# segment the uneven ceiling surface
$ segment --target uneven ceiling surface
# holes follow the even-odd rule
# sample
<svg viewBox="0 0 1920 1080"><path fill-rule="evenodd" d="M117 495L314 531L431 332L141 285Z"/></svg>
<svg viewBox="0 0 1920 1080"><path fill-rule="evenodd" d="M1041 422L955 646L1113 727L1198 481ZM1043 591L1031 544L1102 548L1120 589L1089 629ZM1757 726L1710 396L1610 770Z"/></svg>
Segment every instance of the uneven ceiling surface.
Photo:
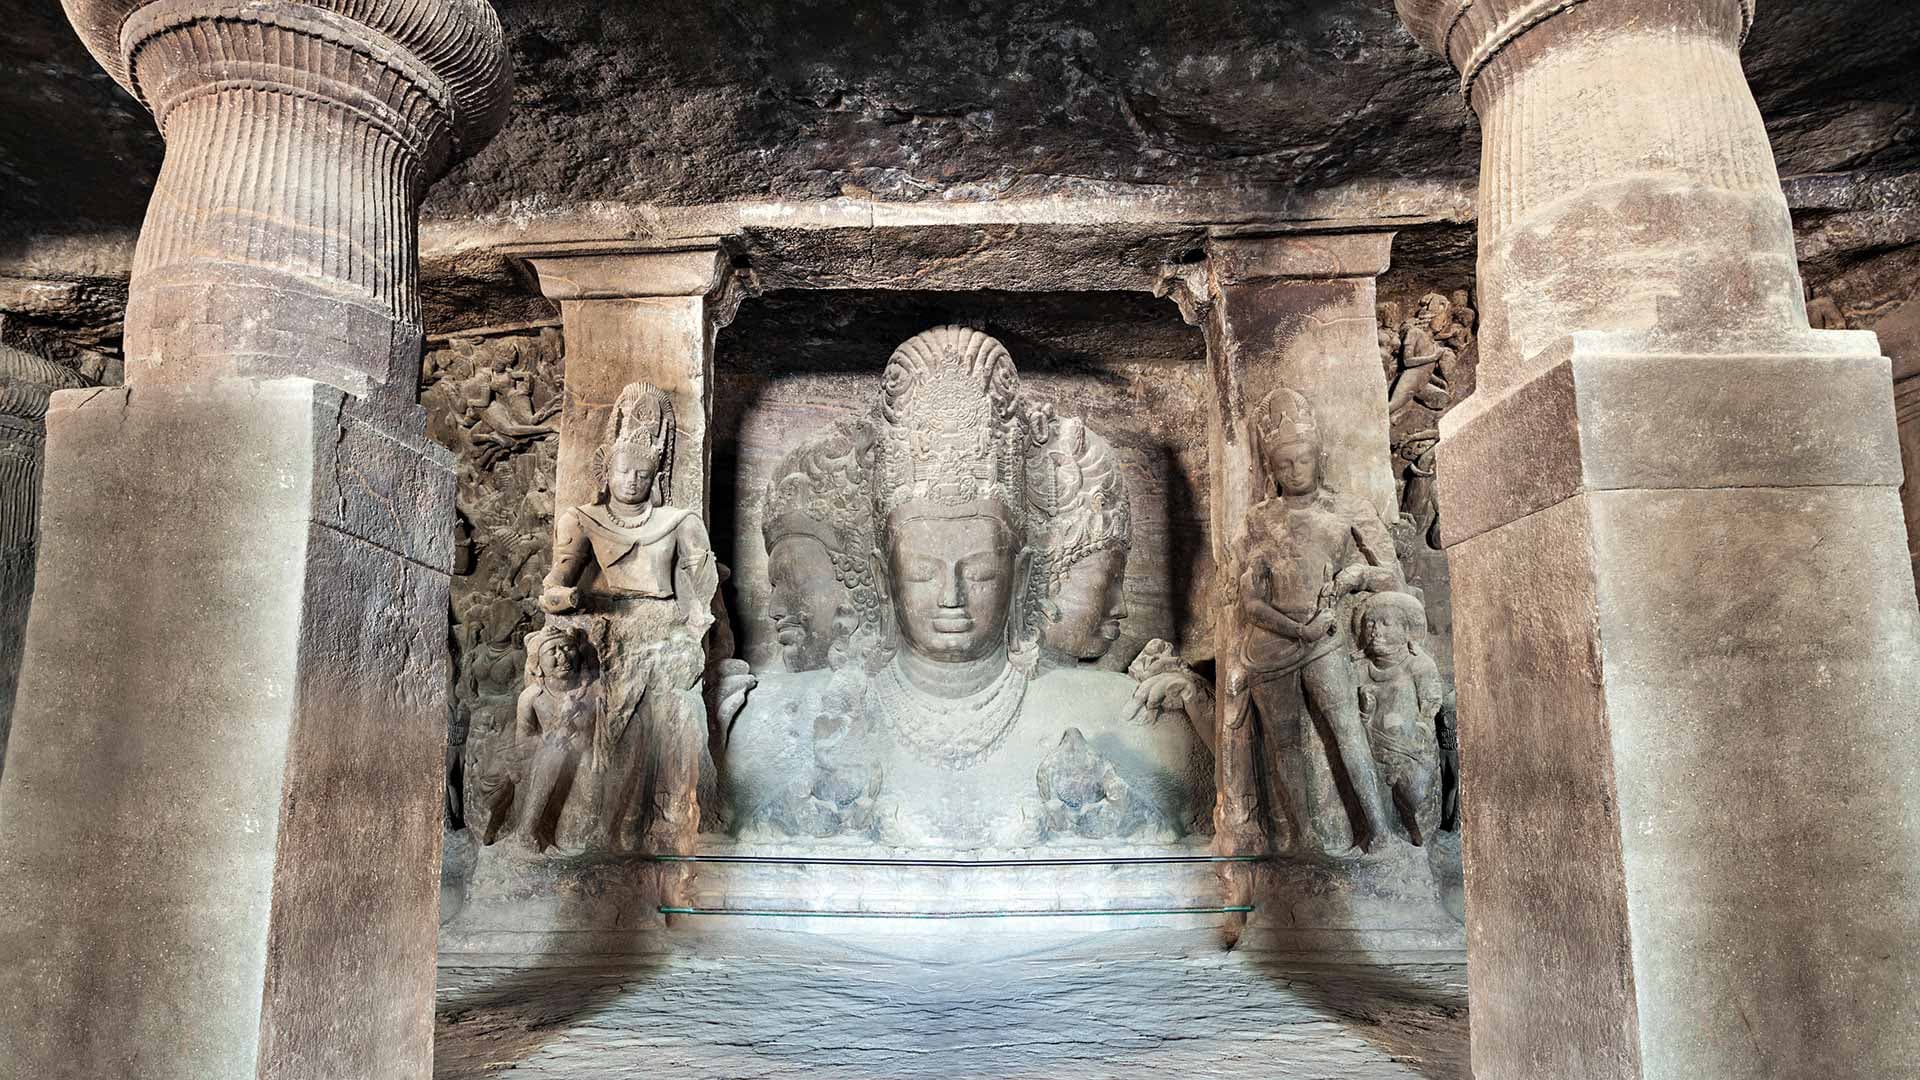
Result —
<svg viewBox="0 0 1920 1080"><path fill-rule="evenodd" d="M815 199L849 194L886 200L1005 198L1119 184L1188 191L1252 186L1314 191L1352 183L1471 179L1479 153L1474 123L1443 63L1421 51L1395 21L1388 0L988 0L851 4L838 0L705 0L693 3L498 0L518 71L514 118L503 135L434 190L429 218L522 217L594 202L682 205L764 198ZM93 65L54 0L0 0L8 28L0 45L0 189L0 235L122 231L138 224L162 151L148 115ZM1915 171L1920 154L1920 4L1904 0L1763 1L1745 61L1785 174Z"/></svg>

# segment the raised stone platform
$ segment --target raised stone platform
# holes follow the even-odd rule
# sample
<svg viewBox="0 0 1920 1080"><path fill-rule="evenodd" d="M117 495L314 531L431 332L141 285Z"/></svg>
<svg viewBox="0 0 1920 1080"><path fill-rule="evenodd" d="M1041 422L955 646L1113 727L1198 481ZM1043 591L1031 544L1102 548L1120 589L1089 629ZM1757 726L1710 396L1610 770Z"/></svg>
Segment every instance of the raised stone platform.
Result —
<svg viewBox="0 0 1920 1080"><path fill-rule="evenodd" d="M1377 967L1290 964L1204 948L1117 956L1108 951L1115 934L1051 940L1021 936L1019 953L905 960L847 938L787 935L813 944L812 951L747 957L651 956L620 965L567 970L442 967L434 1074L443 1080L496 1076L577 1080L645 1075L652 1080L722 1077L802 1077L819 1080L1057 1077L1109 1080L1287 1077L1356 1080L1464 1080L1468 1075L1465 970L1444 964Z"/></svg>

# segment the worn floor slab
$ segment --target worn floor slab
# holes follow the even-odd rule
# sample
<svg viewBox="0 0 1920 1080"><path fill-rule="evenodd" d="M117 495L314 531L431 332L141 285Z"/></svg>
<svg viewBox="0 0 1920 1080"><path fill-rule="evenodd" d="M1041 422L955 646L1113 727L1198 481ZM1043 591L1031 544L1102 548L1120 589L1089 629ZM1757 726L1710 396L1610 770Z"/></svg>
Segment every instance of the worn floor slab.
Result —
<svg viewBox="0 0 1920 1080"><path fill-rule="evenodd" d="M640 958L624 969L442 969L435 1074L441 1080L502 1076L577 1080L644 1075L655 1080L947 1078L1126 1080L1155 1077L1315 1080L1464 1080L1468 1075L1465 970L1458 966L1340 967L1284 965L1228 954L1099 960L1077 953L944 963L838 955L731 958L671 956Z"/></svg>

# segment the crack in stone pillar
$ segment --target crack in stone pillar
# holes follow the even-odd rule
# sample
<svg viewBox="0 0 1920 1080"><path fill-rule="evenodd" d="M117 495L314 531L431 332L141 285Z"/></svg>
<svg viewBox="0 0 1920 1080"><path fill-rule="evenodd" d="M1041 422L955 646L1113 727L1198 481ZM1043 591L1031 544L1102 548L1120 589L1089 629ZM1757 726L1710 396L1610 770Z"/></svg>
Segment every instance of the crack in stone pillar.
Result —
<svg viewBox="0 0 1920 1080"><path fill-rule="evenodd" d="M0 806L0 952L16 960L0 971L0 1074L47 1077L416 1077L430 1074L441 768L449 680L445 642L453 515L451 458L428 441L415 387L422 336L415 278L417 210L428 184L499 128L507 102L506 56L500 23L482 0L68 0L69 16L102 66L153 111L168 145L130 280L125 387L55 393L48 411L40 559Z"/></svg>
<svg viewBox="0 0 1920 1080"><path fill-rule="evenodd" d="M1920 817L1920 620L1897 492L1901 473L1889 372L1871 333L1809 329L1786 202L1737 52L1754 14L1741 0L1396 0L1401 17L1426 46L1452 61L1483 127L1479 272L1482 325L1479 391L1443 420L1438 476L1453 582L1467 868L1474 1074L1484 1080L1530 1080L1539 1076L1873 1078L1904 1072L1920 1054Z"/></svg>

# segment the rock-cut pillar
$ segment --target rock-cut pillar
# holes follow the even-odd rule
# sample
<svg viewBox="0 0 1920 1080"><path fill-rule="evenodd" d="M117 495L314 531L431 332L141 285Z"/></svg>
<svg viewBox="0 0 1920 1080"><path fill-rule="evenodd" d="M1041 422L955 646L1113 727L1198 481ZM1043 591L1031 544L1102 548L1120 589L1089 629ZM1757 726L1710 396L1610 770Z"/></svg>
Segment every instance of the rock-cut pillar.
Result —
<svg viewBox="0 0 1920 1080"><path fill-rule="evenodd" d="M1474 1074L1484 1080L1551 1077L1864 1078L1905 1074L1920 1052L1920 622L1903 535L1890 371L1870 333L1809 329L1785 203L1763 125L1738 59L1754 6L1745 0L1397 0L1401 17L1425 45L1450 59L1483 129L1479 218L1480 360L1478 392L1444 419L1438 477L1453 581L1467 872Z"/></svg>
<svg viewBox="0 0 1920 1080"><path fill-rule="evenodd" d="M68 0L67 12L98 61L152 112L168 145L130 279L124 387L57 392L48 411L39 564L0 808L0 1073L47 1078L427 1077L430 1065L453 480L449 456L430 445L415 397L421 330L416 280L418 204L430 182L499 127L507 102L502 28L483 0Z"/></svg>

